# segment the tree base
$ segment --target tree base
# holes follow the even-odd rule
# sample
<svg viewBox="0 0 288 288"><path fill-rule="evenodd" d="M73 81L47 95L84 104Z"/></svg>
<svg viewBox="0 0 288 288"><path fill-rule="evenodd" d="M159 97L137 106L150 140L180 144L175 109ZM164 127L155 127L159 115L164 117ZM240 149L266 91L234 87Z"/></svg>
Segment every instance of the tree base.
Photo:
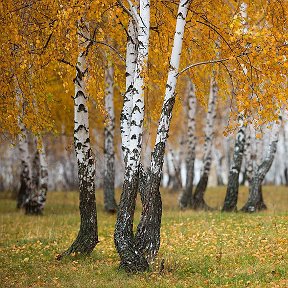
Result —
<svg viewBox="0 0 288 288"><path fill-rule="evenodd" d="M89 235L80 235L80 231L76 239L72 244L69 249L60 254L56 257L57 260L61 260L61 259L74 253L83 255L87 255L91 254L97 244L98 243L99 243L97 236L93 235L87 236Z"/></svg>
<svg viewBox="0 0 288 288"><path fill-rule="evenodd" d="M121 269L125 270L126 273L132 273L132 274L144 272L149 270L149 265L147 261L144 256L141 255L140 252L134 251L125 251L125 253L121 258L121 262L119 266L119 269Z"/></svg>
<svg viewBox="0 0 288 288"><path fill-rule="evenodd" d="M42 210L40 205L37 203L30 201L24 205L25 209L25 214L28 215L33 215L38 216L43 215L43 210Z"/></svg>
<svg viewBox="0 0 288 288"><path fill-rule="evenodd" d="M203 211L211 211L216 210L206 204L204 200L199 201L195 201L195 199L192 203L192 209L198 211L202 210Z"/></svg>
<svg viewBox="0 0 288 288"><path fill-rule="evenodd" d="M242 212L249 213L253 213L265 210L267 210L267 207L265 203L263 202L261 202L256 204L248 203L241 209Z"/></svg>

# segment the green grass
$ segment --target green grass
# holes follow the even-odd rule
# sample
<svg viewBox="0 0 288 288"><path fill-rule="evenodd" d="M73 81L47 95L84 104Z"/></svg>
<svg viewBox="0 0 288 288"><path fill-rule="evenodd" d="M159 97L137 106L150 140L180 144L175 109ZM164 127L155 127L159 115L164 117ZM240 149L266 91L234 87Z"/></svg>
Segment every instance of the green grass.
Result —
<svg viewBox="0 0 288 288"><path fill-rule="evenodd" d="M55 258L58 253L69 247L77 233L79 224L78 193L73 192L49 193L44 216L38 217L27 216L15 209L15 203L4 194L0 194L0 264L0 287L118 287L270 287L288 287L288 189L284 187L264 187L264 198L270 210L256 214L209 212L180 211L177 207L177 195L163 191L163 202L164 208L161 235L161 248L158 256L151 268L151 272L135 275L128 275L118 269L119 259L114 247L113 238L115 215L108 215L103 212L101 191L97 191L99 232L100 242L89 257L70 257L58 262ZM214 207L221 207L225 192L224 188L212 188L207 191L207 202ZM247 189L241 188L239 199L241 207L247 196ZM164 259L164 271L159 274L159 263ZM139 207L135 216L137 221L140 212Z"/></svg>

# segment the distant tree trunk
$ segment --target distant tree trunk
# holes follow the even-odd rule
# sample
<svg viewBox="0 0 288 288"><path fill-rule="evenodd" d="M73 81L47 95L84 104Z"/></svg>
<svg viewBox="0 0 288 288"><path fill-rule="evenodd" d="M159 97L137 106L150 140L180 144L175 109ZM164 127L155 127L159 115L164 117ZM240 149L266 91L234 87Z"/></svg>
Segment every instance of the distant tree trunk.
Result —
<svg viewBox="0 0 288 288"><path fill-rule="evenodd" d="M210 85L210 90L208 107L207 118L205 133L204 155L203 160L203 165L199 181L196 187L193 199L192 205L193 209L200 210L207 210L211 209L205 202L204 198L204 194L206 190L208 182L208 179L210 171L212 159L212 149L214 134L214 125L216 114L216 101L218 90L218 86L216 82L214 73L212 74Z"/></svg>
<svg viewBox="0 0 288 288"><path fill-rule="evenodd" d="M241 168L244 150L245 140L245 129L243 116L240 116L238 120L240 127L236 136L235 144L234 149L233 159L229 174L226 195L224 202L224 205L222 211L228 211L226 212L236 211L237 209L238 194L239 186L239 176Z"/></svg>
<svg viewBox="0 0 288 288"><path fill-rule="evenodd" d="M108 120L104 129L104 160L105 164L104 171L104 207L107 212L111 213L115 213L117 210L117 205L115 199L115 162L114 139L115 121L113 97L114 93L113 92L113 79L114 75L113 66L109 63L107 68L105 72L105 81L106 85L105 92L106 93L105 100L105 107L107 114Z"/></svg>
<svg viewBox="0 0 288 288"><path fill-rule="evenodd" d="M91 149L90 142L89 127L88 108L87 104L88 96L86 93L86 86L85 77L87 74L88 70L86 58L88 52L87 47L89 43L89 30L88 24L81 19L78 23L79 34L84 35L86 38L79 36L79 52L76 67L76 77L74 81L75 86L74 107L74 143L78 166L79 188L80 192L79 196L80 204L79 208L81 220L80 229L77 237L69 249L60 255L58 259L75 252L77 253L88 254L92 252L98 242L97 216L95 194L95 160Z"/></svg>
<svg viewBox="0 0 288 288"><path fill-rule="evenodd" d="M168 175L168 187L172 192L178 191L182 188L181 175L181 159L180 154L178 159L176 159L175 155L171 149L167 154L167 158L166 158L168 161L167 165L168 171L167 169Z"/></svg>
<svg viewBox="0 0 288 288"><path fill-rule="evenodd" d="M266 156L259 166L258 164L254 172L253 177L251 184L249 188L249 194L247 202L241 210L245 212L254 212L262 210L267 209L267 208L263 200L262 189L262 183L271 166L272 165L277 148L278 138L281 126L281 122L279 123L275 123L273 128L269 147Z"/></svg>
<svg viewBox="0 0 288 288"><path fill-rule="evenodd" d="M31 189L31 171L30 156L28 142L28 135L27 130L24 124L20 121L19 122L19 126L21 131L21 135L19 135L19 151L21 162L20 183L20 188L18 192L17 201L17 208L23 208L28 199Z"/></svg>
<svg viewBox="0 0 288 288"><path fill-rule="evenodd" d="M192 201L193 197L192 193L193 189L194 173L195 151L196 145L195 124L196 124L195 118L196 110L196 103L195 86L189 78L188 86L188 90L187 105L188 109L187 114L188 124L187 122L188 130L187 132L188 136L188 145L187 149L188 151L186 161L186 186L180 195L179 200L179 205L181 209L192 206Z"/></svg>
<svg viewBox="0 0 288 288"><path fill-rule="evenodd" d="M172 51L164 101L157 133L156 142L151 157L151 162L150 167L146 173L140 163L140 158L144 109L143 101L142 97L138 97L137 93L143 94L142 87L144 82L140 85L135 80L133 89L137 91L133 96L133 106L130 125L130 133L129 147L127 155L124 183L120 202L115 230L115 244L121 259L120 267L124 268L127 272L138 272L147 270L150 267L148 263L154 259L158 252L160 244L160 233L162 210L162 206L161 197L159 189L161 179L165 149L175 97L175 90L182 46L184 29L186 21L186 17L190 1L185 0L181 0L177 16L176 29ZM139 44L138 54L141 58L137 62L138 68L134 78L136 80L141 77L143 66L147 64L150 20L150 2L146 0L140 0L140 14L138 20L139 31L138 38ZM138 188L138 183L140 192L142 204L142 213L135 237L133 234L133 221L136 197Z"/></svg>
<svg viewBox="0 0 288 288"><path fill-rule="evenodd" d="M224 185L223 174L223 161L224 157L220 151L214 147L214 153L216 165L216 169L217 183L218 186L222 186Z"/></svg>
<svg viewBox="0 0 288 288"><path fill-rule="evenodd" d="M25 204L25 210L26 214L35 215L42 215L46 200L46 196L48 188L48 170L46 157L45 148L43 144L42 138L38 136L35 140L35 153L32 165L33 169L32 170L32 183L30 193L28 199Z"/></svg>

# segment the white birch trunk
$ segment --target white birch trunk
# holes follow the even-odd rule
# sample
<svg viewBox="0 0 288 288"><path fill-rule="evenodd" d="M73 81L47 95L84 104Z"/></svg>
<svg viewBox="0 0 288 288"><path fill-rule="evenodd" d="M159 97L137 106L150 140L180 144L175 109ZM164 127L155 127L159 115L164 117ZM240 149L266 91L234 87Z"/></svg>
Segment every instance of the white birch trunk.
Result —
<svg viewBox="0 0 288 288"><path fill-rule="evenodd" d="M249 188L249 194L247 202L241 210L245 212L255 212L260 210L267 209L263 199L262 190L262 183L272 164L277 150L277 146L281 125L281 121L276 122L278 123L274 123L271 133L270 143L268 149L264 158L256 168L253 177L251 185Z"/></svg>
<svg viewBox="0 0 288 288"><path fill-rule="evenodd" d="M214 72L213 73L211 79L210 85L210 89L208 107L207 117L206 121L205 134L204 150L203 163L200 179L196 187L193 199L193 205L192 203L194 209L209 209L208 205L204 202L204 194L206 190L208 182L208 179L212 161L212 148L214 137L214 125L216 114L216 100L218 92L218 86L216 82Z"/></svg>
<svg viewBox="0 0 288 288"><path fill-rule="evenodd" d="M20 188L18 192L17 201L17 208L23 208L27 202L28 200L31 189L31 162L28 143L28 135L27 130L25 126L22 122L20 118L19 117L18 124L20 128L21 132L22 133L18 136L19 142L19 153L21 162L20 183Z"/></svg>
<svg viewBox="0 0 288 288"><path fill-rule="evenodd" d="M146 174L145 173L144 181L140 181L140 190L144 191L141 194L143 207L139 225L138 225L135 239L138 249L145 255L148 262L154 260L158 252L160 245L160 232L162 212L162 203L159 188L161 180L165 150L165 146L168 138L168 134L171 120L173 108L175 101L175 92L177 80L177 75L179 67L183 41L184 31L190 1L185 0L180 0L177 16L176 25L168 75L165 94L154 148L151 157L151 163L150 168Z"/></svg>
<svg viewBox="0 0 288 288"><path fill-rule="evenodd" d="M133 220L138 189L140 160L141 156L142 141L144 114L144 76L147 70L148 64L149 33L150 25L150 0L140 0L140 12L138 14L134 6L130 7L133 14L134 28L137 27L136 35L131 31L127 46L126 75L126 93L124 97L124 102L121 119L122 149L124 153L125 171L124 180L115 229L114 237L116 249L120 256L121 260L120 267L123 267L127 272L148 270L148 263L144 255L135 247L133 229ZM132 35L137 37L137 49L134 50L133 42ZM134 68L134 58L137 63ZM130 21L129 28L132 25Z"/></svg>
<svg viewBox="0 0 288 288"><path fill-rule="evenodd" d="M133 101L133 97L132 93L134 85L134 81L135 73L137 58L137 33L136 29L135 24L132 19L129 22L127 33L128 32L127 44L126 49L126 90L124 95L122 113L121 111L120 131L121 129L122 144L123 158L126 164L129 149L130 137L130 129L132 109Z"/></svg>
<svg viewBox="0 0 288 288"><path fill-rule="evenodd" d="M196 113L196 105L197 101L196 100L195 87L192 81L189 78L188 83L187 112L187 133L188 137L187 141L187 149L188 151L186 161L186 186L179 198L179 205L181 209L183 209L192 205L192 196L194 177L194 165L196 154L195 155L196 143L196 123L195 119Z"/></svg>
<svg viewBox="0 0 288 288"><path fill-rule="evenodd" d="M60 257L76 252L84 254L90 254L98 242L97 216L96 211L95 188L95 162L90 143L88 108L87 104L88 96L86 92L86 78L88 73L87 54L87 48L89 44L88 40L90 37L88 24L81 19L78 23L79 38L78 36L79 52L76 67L76 77L74 81L75 86L74 107L74 143L78 167L79 188L80 192L79 196L80 204L79 204L81 223L79 232L77 237L69 249L59 256Z"/></svg>
<svg viewBox="0 0 288 288"><path fill-rule="evenodd" d="M239 117L238 122L240 126L238 132L236 136L234 150L233 159L229 174L226 195L224 202L223 211L233 211L237 210L238 193L239 187L239 176L241 168L243 157L245 142L245 135L246 129L242 113Z"/></svg>
<svg viewBox="0 0 288 288"><path fill-rule="evenodd" d="M115 213L117 209L115 198L115 162L114 139L115 122L114 103L114 70L111 62L106 69L105 74L105 108L107 115L107 119L106 124L104 130L104 189L104 207L107 212L111 213Z"/></svg>

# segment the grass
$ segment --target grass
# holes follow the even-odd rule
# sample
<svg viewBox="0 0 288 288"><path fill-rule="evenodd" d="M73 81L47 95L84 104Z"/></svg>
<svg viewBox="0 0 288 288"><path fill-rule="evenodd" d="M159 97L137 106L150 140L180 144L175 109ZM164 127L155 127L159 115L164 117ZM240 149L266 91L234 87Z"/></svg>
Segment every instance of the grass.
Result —
<svg viewBox="0 0 288 288"><path fill-rule="evenodd" d="M27 216L15 209L15 202L4 194L0 194L1 199L0 204L0 287L113 287L261 287L288 287L288 189L284 187L264 187L264 198L270 210L256 214L209 212L180 211L177 206L177 195L163 191L163 201L164 209L161 234L161 248L158 256L149 273L134 275L128 275L118 269L119 259L114 247L113 238L115 215L108 215L103 212L101 191L97 191L99 232L100 242L89 257L70 257L58 262L55 258L58 253L69 247L77 234L79 222L78 201L78 192L49 192L45 216L35 217ZM209 188L206 196L208 204L214 207L220 207L223 203L225 188ZM239 197L240 207L244 204L247 194L247 188L241 188ZM164 270L159 274L159 265L164 258ZM139 207L136 214L136 220L139 219Z"/></svg>

